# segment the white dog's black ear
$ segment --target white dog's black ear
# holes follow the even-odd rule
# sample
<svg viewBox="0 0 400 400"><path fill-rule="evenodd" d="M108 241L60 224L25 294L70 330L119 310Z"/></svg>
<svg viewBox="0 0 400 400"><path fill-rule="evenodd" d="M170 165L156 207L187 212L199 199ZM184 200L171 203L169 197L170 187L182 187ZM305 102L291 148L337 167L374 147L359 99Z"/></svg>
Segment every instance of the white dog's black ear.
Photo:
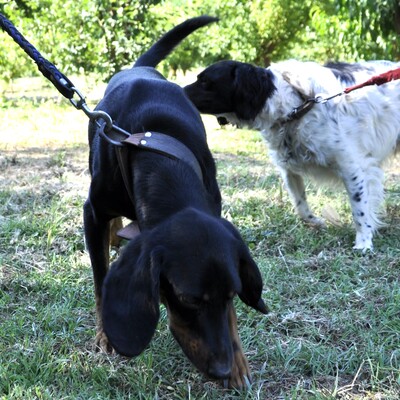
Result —
<svg viewBox="0 0 400 400"><path fill-rule="evenodd" d="M118 353L130 357L139 355L149 343L154 333L159 317L159 286L161 265L158 248L147 251L142 249L140 237L128 243L118 260L112 266L106 278L103 286L102 307L102 316L103 328L112 346Z"/></svg>
<svg viewBox="0 0 400 400"><path fill-rule="evenodd" d="M257 115L261 112L267 100L276 89L272 81L272 77L266 69L252 66L251 64L242 64L236 67L233 85L234 85L234 111L239 119L250 121L254 120Z"/></svg>

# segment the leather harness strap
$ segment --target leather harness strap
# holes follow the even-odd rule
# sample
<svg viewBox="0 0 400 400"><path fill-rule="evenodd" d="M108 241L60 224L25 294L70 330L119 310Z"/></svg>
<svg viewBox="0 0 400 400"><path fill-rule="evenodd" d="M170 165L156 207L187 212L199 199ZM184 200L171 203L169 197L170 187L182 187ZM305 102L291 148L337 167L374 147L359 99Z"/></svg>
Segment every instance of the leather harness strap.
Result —
<svg viewBox="0 0 400 400"><path fill-rule="evenodd" d="M128 224L128 225L117 231L117 235L123 239L130 240L134 239L134 238L140 234L140 229L138 224L137 221L132 221L132 222Z"/></svg>
<svg viewBox="0 0 400 400"><path fill-rule="evenodd" d="M155 152L177 160L181 160L188 164L194 171L200 180L203 182L203 176L200 165L193 153L188 147L173 137L161 133L148 131L129 135L126 139L122 140L120 144L127 144L136 148ZM125 187L131 201L134 205L134 196L131 188L132 180L130 175L130 171L127 167L128 163L127 155L129 150L127 146L115 146L118 161ZM136 220L132 222L117 232L117 235L124 239L131 240L140 234L140 228Z"/></svg>
<svg viewBox="0 0 400 400"><path fill-rule="evenodd" d="M152 132L148 132L138 133L130 135L127 139L123 140L123 143L129 144L139 148L150 150L172 158L184 161L194 170L201 181L203 181L203 178L201 168L196 158L190 149L180 141L168 135L156 132Z"/></svg>
<svg viewBox="0 0 400 400"><path fill-rule="evenodd" d="M116 153L118 161L125 187L129 196L131 202L134 204L134 199L132 191L130 189L130 182L131 182L129 170L127 168L127 153L128 149L125 147L116 147Z"/></svg>

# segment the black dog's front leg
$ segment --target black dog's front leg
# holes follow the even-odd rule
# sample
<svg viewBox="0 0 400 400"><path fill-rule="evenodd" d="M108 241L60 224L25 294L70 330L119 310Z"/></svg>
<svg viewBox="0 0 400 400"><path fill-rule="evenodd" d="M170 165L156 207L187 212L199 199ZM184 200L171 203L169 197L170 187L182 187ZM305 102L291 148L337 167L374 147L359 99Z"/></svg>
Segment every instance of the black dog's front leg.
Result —
<svg viewBox="0 0 400 400"><path fill-rule="evenodd" d="M238 331L237 321L237 317L234 305L232 303L229 308L228 315L229 326L231 339L232 343L233 353L233 359L231 375L228 382L229 387L234 388L242 388L246 386L251 383L251 377L250 368L246 357L244 353Z"/></svg>
<svg viewBox="0 0 400 400"><path fill-rule="evenodd" d="M97 332L95 340L95 345L101 350L107 352L111 352L112 350L107 338L103 331L103 327L101 311L102 299L102 288L104 280L108 270L109 262L110 228L110 224L107 218L99 218L94 211L91 203L88 199L84 206L84 229L86 246L90 257L94 281L94 286L96 305L97 327Z"/></svg>

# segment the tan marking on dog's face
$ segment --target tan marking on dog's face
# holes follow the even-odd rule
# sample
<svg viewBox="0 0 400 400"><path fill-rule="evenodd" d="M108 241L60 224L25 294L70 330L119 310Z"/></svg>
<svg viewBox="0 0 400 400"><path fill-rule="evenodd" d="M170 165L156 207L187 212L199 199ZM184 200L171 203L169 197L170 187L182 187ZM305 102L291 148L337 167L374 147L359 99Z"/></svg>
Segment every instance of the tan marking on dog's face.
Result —
<svg viewBox="0 0 400 400"><path fill-rule="evenodd" d="M208 364L208 360L210 357L208 350L201 338L197 336L197 337L191 332L187 330L185 326L180 324L172 317L169 324L170 329L173 335L181 347L183 351L192 363L202 372L207 374Z"/></svg>

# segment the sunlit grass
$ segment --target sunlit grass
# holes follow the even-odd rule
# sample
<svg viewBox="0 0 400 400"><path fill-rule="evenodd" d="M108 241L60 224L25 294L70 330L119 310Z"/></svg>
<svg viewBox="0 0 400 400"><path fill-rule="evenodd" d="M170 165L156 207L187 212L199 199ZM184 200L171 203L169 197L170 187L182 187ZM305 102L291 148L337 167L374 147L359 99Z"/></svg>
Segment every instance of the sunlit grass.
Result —
<svg viewBox="0 0 400 400"><path fill-rule="evenodd" d="M9 399L336 399L398 399L400 395L400 290L399 275L400 237L399 162L388 169L386 226L375 239L376 253L363 256L351 250L354 237L347 197L342 189L333 190L309 185L309 200L318 215L329 205L339 216L339 223L324 230L316 230L301 223L293 213L291 204L258 133L232 129L221 129L213 117L205 117L209 143L218 165L218 178L223 196L223 214L238 227L260 268L265 282L263 296L272 311L265 317L237 302L241 338L253 372L253 383L250 389L239 393L225 390L215 382L207 380L191 366L168 331L165 309L162 309L160 322L150 347L139 357L132 359L96 353L92 347L95 331L94 302L90 264L84 248L82 225L82 207L89 183L87 167L87 118L66 102L48 101L32 105L29 100L2 100L0 113L0 399Z"/></svg>

